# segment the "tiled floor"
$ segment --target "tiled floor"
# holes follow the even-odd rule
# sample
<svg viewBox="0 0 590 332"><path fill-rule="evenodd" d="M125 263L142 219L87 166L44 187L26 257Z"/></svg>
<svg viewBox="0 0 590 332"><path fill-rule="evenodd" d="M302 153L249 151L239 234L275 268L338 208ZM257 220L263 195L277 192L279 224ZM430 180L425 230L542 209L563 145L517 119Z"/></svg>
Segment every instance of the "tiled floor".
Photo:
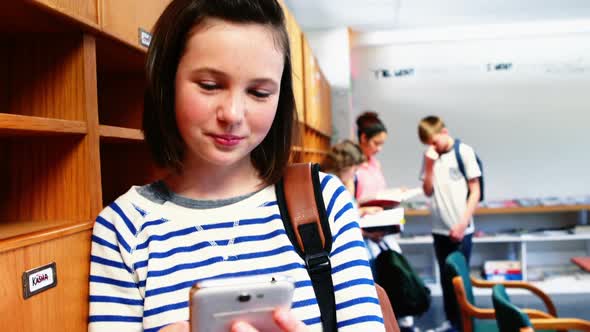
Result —
<svg viewBox="0 0 590 332"><path fill-rule="evenodd" d="M551 297L557 309L558 317L579 318L590 320L590 295L587 294L583 295L552 295ZM445 319L444 311L442 301L442 297L438 296L434 296L429 311L415 320L415 326L419 327L421 331L434 328ZM538 309L546 311L544 305L537 297L522 295L511 296L512 302L521 307ZM491 297L480 297L476 297L476 302L479 307L492 308Z"/></svg>

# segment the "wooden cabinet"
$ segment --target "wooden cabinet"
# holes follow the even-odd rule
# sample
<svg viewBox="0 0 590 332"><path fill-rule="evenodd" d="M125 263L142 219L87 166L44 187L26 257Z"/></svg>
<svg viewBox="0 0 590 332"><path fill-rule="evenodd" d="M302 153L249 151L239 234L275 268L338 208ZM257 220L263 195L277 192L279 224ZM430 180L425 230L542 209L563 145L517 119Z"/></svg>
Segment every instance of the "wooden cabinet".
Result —
<svg viewBox="0 0 590 332"><path fill-rule="evenodd" d="M148 1L134 0L99 0L102 2L101 11L101 28L107 33L112 35L129 44L139 48L147 48L140 43L140 31L150 32L159 16L170 2L170 0L152 0Z"/></svg>
<svg viewBox="0 0 590 332"><path fill-rule="evenodd" d="M321 162L329 149L332 131L331 92L330 87L322 72L307 40L303 37L302 47L303 51L305 99L305 124L303 154L303 161L310 162Z"/></svg>
<svg viewBox="0 0 590 332"><path fill-rule="evenodd" d="M0 251L0 263L3 267L0 276L0 293L2 297L0 304L0 325L4 330L15 331L83 331L87 331L88 307L88 278L91 230L87 229L51 240L22 247L9 251ZM43 265L49 262L56 262L58 283L56 287L26 299L22 297L21 278L22 272Z"/></svg>
<svg viewBox="0 0 590 332"><path fill-rule="evenodd" d="M149 30L170 0L140 2L136 0L17 0L0 2L0 152L0 266L4 267L0 277L0 325L16 332L40 330L55 331L83 331L87 329L89 258L93 221L103 208L133 185L145 184L158 177L162 172L152 164L141 130L141 119L143 107L145 49L138 44L139 28ZM327 104L316 103L313 109L307 107L301 30L290 16L289 30L293 52L294 86L300 120L315 119L313 127L307 121L298 123L304 141L295 150L294 159L320 161L329 147L329 134L320 125L321 108L328 109ZM58 285L26 299L23 294L22 273L50 263L56 263Z"/></svg>
<svg viewBox="0 0 590 332"><path fill-rule="evenodd" d="M0 280L0 325L13 331L83 331L87 330L89 261L92 228L96 217L103 207L134 184L150 181L156 173L150 162L140 130L144 83L143 70L145 51L116 40L95 29L88 29L88 21L96 7L90 0L85 6L77 7L78 1L46 0L42 1L0 1L0 22L0 157L0 266L4 267ZM26 299L23 294L22 274L26 271L55 262L58 281L57 286Z"/></svg>

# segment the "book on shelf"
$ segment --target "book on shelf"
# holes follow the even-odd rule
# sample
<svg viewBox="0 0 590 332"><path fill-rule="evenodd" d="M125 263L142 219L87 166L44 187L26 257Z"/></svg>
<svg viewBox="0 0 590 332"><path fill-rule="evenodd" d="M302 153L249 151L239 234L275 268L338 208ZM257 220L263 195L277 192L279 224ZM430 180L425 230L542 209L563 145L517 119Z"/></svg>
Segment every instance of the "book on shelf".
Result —
<svg viewBox="0 0 590 332"><path fill-rule="evenodd" d="M590 225L577 225L572 228L572 233L575 234L590 234Z"/></svg>
<svg viewBox="0 0 590 332"><path fill-rule="evenodd" d="M366 199L360 200L358 204L362 207L371 206L377 206L381 207L385 209L389 209L397 207L403 202L420 195L424 193L421 187L417 187L409 189L393 188L384 190L379 192L373 197Z"/></svg>
<svg viewBox="0 0 590 332"><path fill-rule="evenodd" d="M400 207L381 211L374 214L369 214L362 217L359 222L359 226L366 231L371 232L379 231L389 233L399 233L404 222L404 209Z"/></svg>
<svg viewBox="0 0 590 332"><path fill-rule="evenodd" d="M540 203L538 199L534 198L520 198L515 200L520 207L535 207L540 205Z"/></svg>
<svg viewBox="0 0 590 332"><path fill-rule="evenodd" d="M490 260L490 261L484 261L483 272L486 280L498 281L517 280L523 280L521 264L519 261L515 261L507 260L498 261Z"/></svg>

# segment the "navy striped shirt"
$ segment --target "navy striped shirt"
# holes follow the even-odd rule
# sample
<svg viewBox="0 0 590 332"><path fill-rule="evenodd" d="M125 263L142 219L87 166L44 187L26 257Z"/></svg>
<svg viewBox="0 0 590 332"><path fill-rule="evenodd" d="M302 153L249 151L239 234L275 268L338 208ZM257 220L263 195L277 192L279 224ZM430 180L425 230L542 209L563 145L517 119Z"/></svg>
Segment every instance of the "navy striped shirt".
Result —
<svg viewBox="0 0 590 332"><path fill-rule="evenodd" d="M292 309L296 316L314 331L321 331L320 313L310 280L302 260L295 251L285 232L276 201L274 186L270 186L251 196L237 202L221 207L203 209L189 208L168 201L157 203L143 196L138 191L139 187L133 187L101 212L96 221L93 232L91 258L89 331L156 331L167 324L189 319L188 301L189 289L195 282L211 278L260 275L289 275L296 281ZM382 316L358 223L358 213L351 202L351 198L338 179L321 173L322 190L334 240L331 254L332 276L334 282L338 325L340 331L384 331Z"/></svg>

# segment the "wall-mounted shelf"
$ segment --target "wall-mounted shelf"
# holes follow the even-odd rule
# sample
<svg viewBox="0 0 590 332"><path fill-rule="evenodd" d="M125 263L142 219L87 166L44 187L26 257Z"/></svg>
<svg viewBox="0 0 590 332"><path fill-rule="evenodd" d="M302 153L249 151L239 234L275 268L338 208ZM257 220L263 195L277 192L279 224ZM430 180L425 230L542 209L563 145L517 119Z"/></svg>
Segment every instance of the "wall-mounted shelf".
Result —
<svg viewBox="0 0 590 332"><path fill-rule="evenodd" d="M141 130L121 127L112 126L104 125L100 125L99 129L101 141L108 142L139 142L144 140L144 136Z"/></svg>
<svg viewBox="0 0 590 332"><path fill-rule="evenodd" d="M546 213L576 212L590 210L590 205L562 205L558 206L546 206L524 207L496 208L477 208L474 215L484 215L507 214L523 214ZM426 209L422 209L418 210L414 209L405 209L405 216L426 216L430 215L430 211Z"/></svg>
<svg viewBox="0 0 590 332"><path fill-rule="evenodd" d="M86 134L87 130L87 126L85 122L79 121L56 119L22 115L14 114L0 113L0 136L18 136L22 135L27 136L64 135L69 134Z"/></svg>

